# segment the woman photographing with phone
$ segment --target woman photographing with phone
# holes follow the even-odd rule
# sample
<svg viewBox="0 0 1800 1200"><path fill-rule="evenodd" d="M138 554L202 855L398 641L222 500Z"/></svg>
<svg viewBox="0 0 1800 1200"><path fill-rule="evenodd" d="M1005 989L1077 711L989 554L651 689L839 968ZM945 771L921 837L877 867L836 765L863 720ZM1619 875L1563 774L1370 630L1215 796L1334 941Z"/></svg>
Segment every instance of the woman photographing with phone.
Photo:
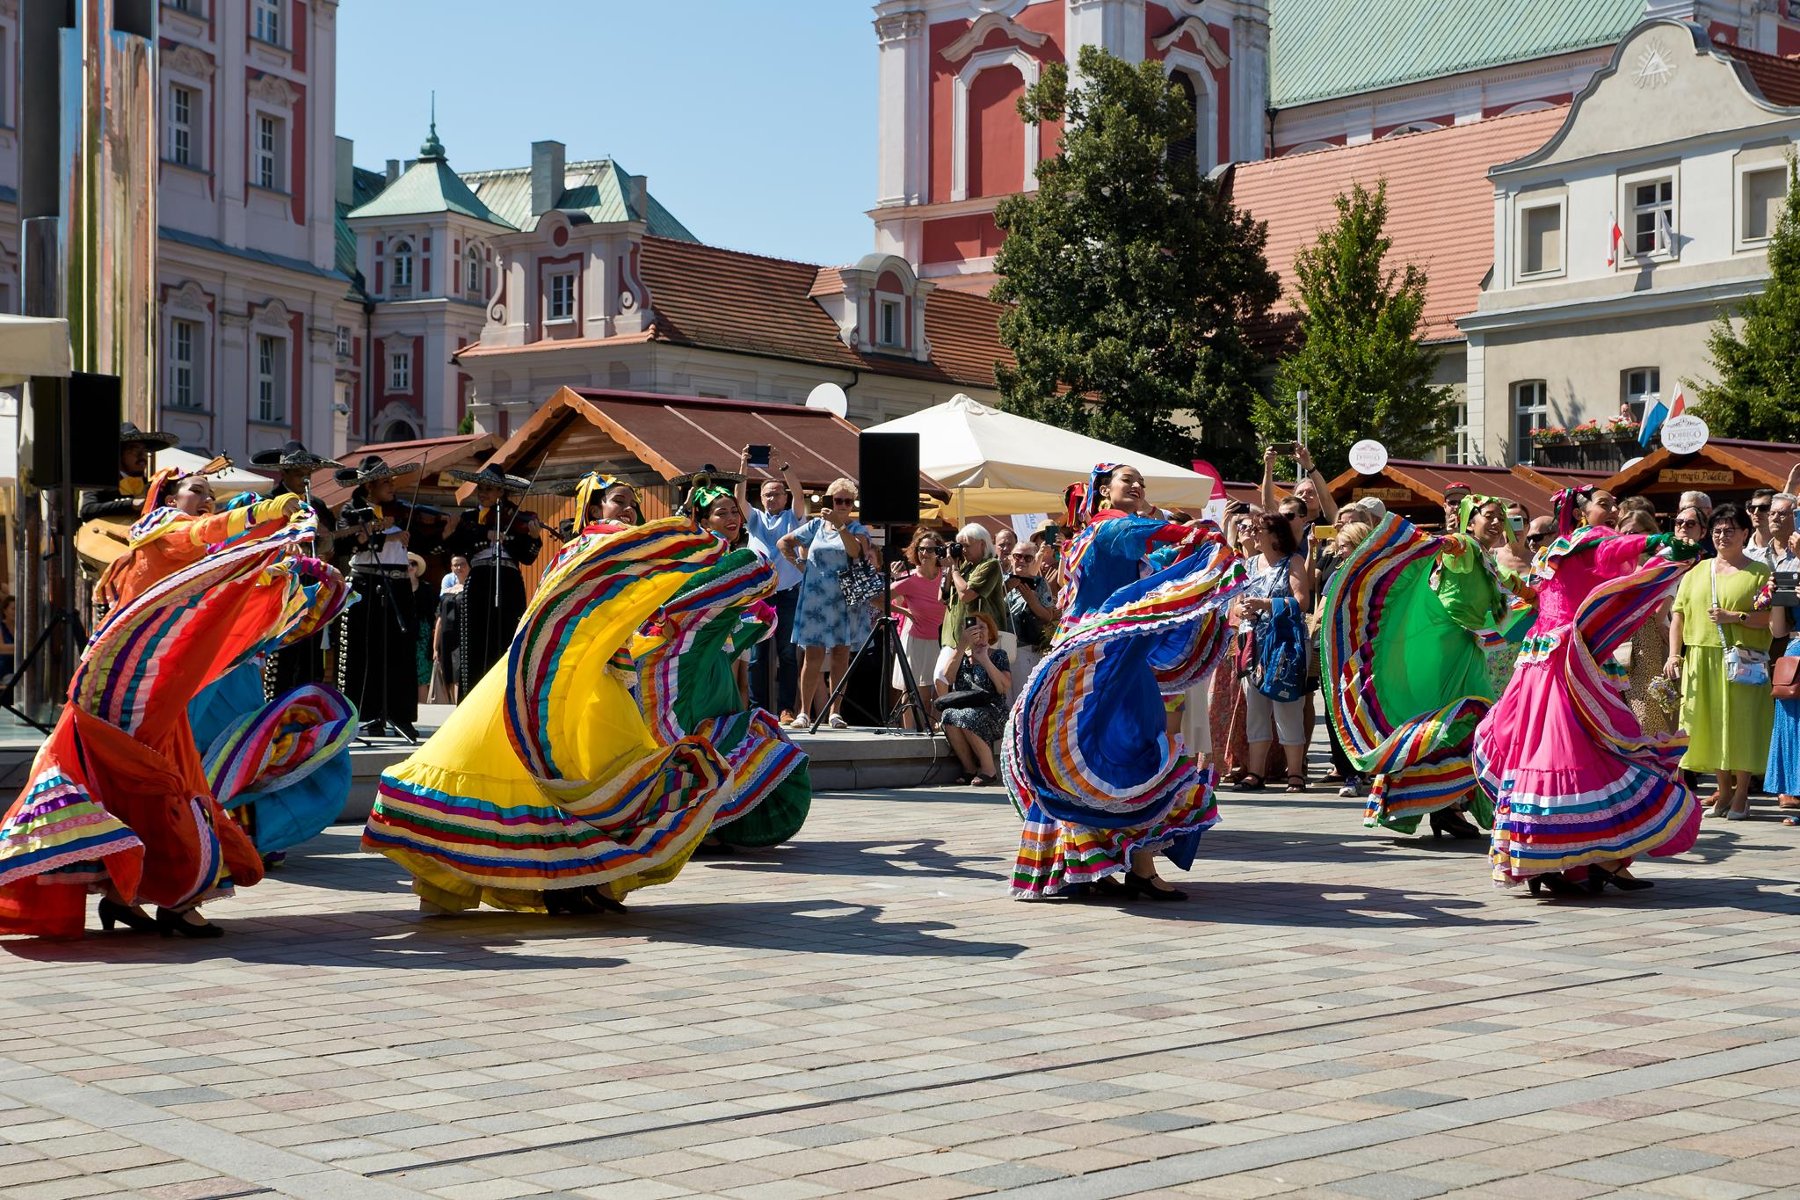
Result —
<svg viewBox="0 0 1800 1200"><path fill-rule="evenodd" d="M964 619L958 638L935 681L943 732L963 768L967 786L988 787L999 782L992 749L1002 736L1006 719L1006 699L1012 684L1007 655L996 645L998 638L991 617L976 612Z"/></svg>

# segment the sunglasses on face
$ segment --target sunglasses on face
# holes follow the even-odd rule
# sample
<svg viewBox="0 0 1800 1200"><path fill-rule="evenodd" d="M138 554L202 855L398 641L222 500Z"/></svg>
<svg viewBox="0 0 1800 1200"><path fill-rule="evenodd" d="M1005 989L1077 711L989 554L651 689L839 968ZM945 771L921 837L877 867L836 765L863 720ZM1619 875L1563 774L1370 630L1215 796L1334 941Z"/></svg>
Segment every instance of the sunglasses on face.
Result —
<svg viewBox="0 0 1800 1200"><path fill-rule="evenodd" d="M1747 506L1747 511L1753 514L1770 512L1772 505L1766 504L1751 504Z"/></svg>
<svg viewBox="0 0 1800 1200"><path fill-rule="evenodd" d="M1528 544L1535 545L1548 540L1549 534L1538 533L1528 535L1525 540Z"/></svg>
<svg viewBox="0 0 1800 1200"><path fill-rule="evenodd" d="M916 554L927 556L939 556L942 552L941 548L934 546L921 546L917 548Z"/></svg>
<svg viewBox="0 0 1800 1200"><path fill-rule="evenodd" d="M830 502L833 507L854 507L856 502L853 498L843 497L833 497Z"/></svg>

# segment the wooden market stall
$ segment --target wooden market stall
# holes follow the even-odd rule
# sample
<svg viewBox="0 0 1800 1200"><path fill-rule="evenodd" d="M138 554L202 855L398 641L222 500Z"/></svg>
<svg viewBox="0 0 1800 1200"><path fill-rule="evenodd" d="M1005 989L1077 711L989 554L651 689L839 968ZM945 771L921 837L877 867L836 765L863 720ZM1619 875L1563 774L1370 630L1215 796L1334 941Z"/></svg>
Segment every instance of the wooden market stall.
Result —
<svg viewBox="0 0 1800 1200"><path fill-rule="evenodd" d="M1390 460L1378 475L1363 475L1351 467L1329 482L1331 494L1340 507L1371 495L1389 509L1422 526L1439 527L1443 524L1443 506L1446 493L1455 484L1465 484L1474 492L1524 504L1530 513L1538 516L1548 511L1550 498L1559 485L1521 474L1508 467L1452 464L1414 460Z"/></svg>
<svg viewBox="0 0 1800 1200"><path fill-rule="evenodd" d="M775 476L781 462L790 462L802 487L815 499L835 478L858 476L858 427L821 410L790 404L719 400L600 389L562 387L558 390L487 460L509 473L527 479L568 475L595 469L627 479L639 488L646 519L667 516L680 501L670 481L709 468L735 472L741 446L766 443L775 449L771 468L748 470L752 489ZM550 530L573 513L573 497L534 494L524 502ZM934 481L921 474L920 494L942 500L949 493ZM526 571L527 588L534 588L549 555Z"/></svg>
<svg viewBox="0 0 1800 1200"><path fill-rule="evenodd" d="M1695 453L1677 455L1662 447L1608 477L1602 485L1618 496L1644 495L1654 502L1659 512L1670 513L1681 492L1696 490L1706 493L1715 503L1742 502L1759 488L1786 489L1791 471L1800 466L1800 445L1713 437Z"/></svg>
<svg viewBox="0 0 1800 1200"><path fill-rule="evenodd" d="M495 434L469 434L408 441L369 444L345 453L339 460L347 467L357 466L366 456L375 455L391 466L419 465L420 471L402 476L397 485L397 496L408 503L425 504L446 509L457 507L457 493L463 485L446 475L449 470L477 470L501 443ZM314 496L335 508L345 503L355 486L337 482L330 471L322 471L313 477Z"/></svg>

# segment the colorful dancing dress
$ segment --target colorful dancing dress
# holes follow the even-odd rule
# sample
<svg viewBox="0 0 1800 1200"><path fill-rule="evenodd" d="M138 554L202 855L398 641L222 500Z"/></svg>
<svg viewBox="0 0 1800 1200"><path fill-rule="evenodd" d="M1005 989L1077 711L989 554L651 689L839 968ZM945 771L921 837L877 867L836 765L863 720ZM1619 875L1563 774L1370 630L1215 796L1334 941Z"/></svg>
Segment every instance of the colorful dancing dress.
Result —
<svg viewBox="0 0 1800 1200"><path fill-rule="evenodd" d="M1433 536L1391 513L1339 566L1322 598L1321 651L1327 713L1354 767L1372 780L1363 823L1411 834L1425 815L1457 804L1475 787L1470 748L1474 730L1496 696L1480 630L1491 629L1504 619L1510 604L1483 549L1468 535ZM1479 792L1470 797L1470 813L1484 826L1492 824L1492 807Z"/></svg>
<svg viewBox="0 0 1800 1200"><path fill-rule="evenodd" d="M1624 535L1590 525L1558 539L1533 565L1539 612L1507 690L1478 725L1472 746L1476 777L1496 803L1491 852L1494 879L1503 885L1558 871L1585 877L1587 867L1646 854L1670 856L1691 848L1699 828L1699 808L1677 769L1687 739L1644 734L1624 697L1622 681L1603 664L1674 589L1688 565L1659 558L1638 566L1644 553L1670 543L1667 536Z"/></svg>
<svg viewBox="0 0 1800 1200"><path fill-rule="evenodd" d="M806 754L791 742L773 715L760 708L744 709L734 668L758 641L770 635L774 615L767 601L778 582L774 568L749 549L739 549L693 578L666 604L633 657L638 668L640 705L655 734L670 745L689 735L702 737L725 755L731 773L709 838L731 847L765 847L779 844L797 835L809 812L812 792Z"/></svg>
<svg viewBox="0 0 1800 1200"><path fill-rule="evenodd" d="M310 521L274 526L264 521L158 577L137 575L90 641L70 685L69 701L34 763L31 780L0 822L0 932L74 937L82 929L87 891L109 886L127 903L147 903L178 911L260 881L262 860L248 835L228 817L212 790L189 724L188 706L201 688L246 661L271 640L300 625L309 599L292 555L311 534ZM185 538L184 521L198 527L211 519L164 518L162 509L149 515Z"/></svg>
<svg viewBox="0 0 1800 1200"><path fill-rule="evenodd" d="M1066 546L1062 620L1053 645L1032 673L1009 719L1002 745L1002 773L1024 826L1011 889L1016 897L1037 898L1128 870L1134 851L1161 851L1182 870L1190 867L1201 834L1218 820L1210 769L1202 771L1169 732L1164 697L1181 695L1212 667L1224 649L1225 607L1243 584L1243 570L1223 544L1208 540L1149 578L1139 578L1151 542L1185 539L1194 531L1156 519L1103 511Z"/></svg>
<svg viewBox="0 0 1800 1200"><path fill-rule="evenodd" d="M408 871L422 900L448 911L486 905L511 910L544 911L547 892L603 885L614 895L674 878L710 827L723 801L732 766L705 737L693 733L665 743L649 727L616 657L678 589L719 558L719 541L680 517L633 527L593 526L569 546L539 585L506 657L487 673L440 729L407 760L383 774L363 842L365 849L386 855Z"/></svg>

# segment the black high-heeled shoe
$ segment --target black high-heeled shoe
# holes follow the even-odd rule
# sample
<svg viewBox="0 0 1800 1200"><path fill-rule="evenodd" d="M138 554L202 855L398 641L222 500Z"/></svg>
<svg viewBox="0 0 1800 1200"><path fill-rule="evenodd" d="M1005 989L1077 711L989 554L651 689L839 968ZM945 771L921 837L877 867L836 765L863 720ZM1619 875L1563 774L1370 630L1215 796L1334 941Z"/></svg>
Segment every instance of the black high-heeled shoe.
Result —
<svg viewBox="0 0 1800 1200"><path fill-rule="evenodd" d="M1141 877L1127 870L1123 880L1127 899L1144 898L1160 902L1185 901L1188 897L1187 893L1171 886L1158 887L1156 883L1161 882L1157 877Z"/></svg>
<svg viewBox="0 0 1800 1200"><path fill-rule="evenodd" d="M1585 889L1558 871L1549 874L1531 876L1528 880L1528 888L1531 895L1537 897L1545 890L1554 898L1577 898L1588 894Z"/></svg>
<svg viewBox="0 0 1800 1200"><path fill-rule="evenodd" d="M590 895L591 889L583 887L549 889L544 892L543 898L547 913L552 916L594 915L599 911Z"/></svg>
<svg viewBox="0 0 1800 1200"><path fill-rule="evenodd" d="M1590 893L1596 895L1602 894L1607 883L1626 892L1646 890L1655 886L1653 881L1638 879L1623 875L1622 870L1610 871L1597 865L1590 865L1587 885Z"/></svg>
<svg viewBox="0 0 1800 1200"><path fill-rule="evenodd" d="M220 938L224 933L220 926L207 922L196 924L186 921L185 916L190 910L173 910L159 907L154 920L163 938L173 935L198 939Z"/></svg>
<svg viewBox="0 0 1800 1200"><path fill-rule="evenodd" d="M1434 839L1447 836L1457 840L1479 839L1484 836L1478 827L1471 822L1459 811L1452 809L1432 811L1429 815L1429 823Z"/></svg>
<svg viewBox="0 0 1800 1200"><path fill-rule="evenodd" d="M111 932L116 923L122 923L133 933L157 932L160 927L156 918L133 907L102 897L98 905L98 913L103 930Z"/></svg>

